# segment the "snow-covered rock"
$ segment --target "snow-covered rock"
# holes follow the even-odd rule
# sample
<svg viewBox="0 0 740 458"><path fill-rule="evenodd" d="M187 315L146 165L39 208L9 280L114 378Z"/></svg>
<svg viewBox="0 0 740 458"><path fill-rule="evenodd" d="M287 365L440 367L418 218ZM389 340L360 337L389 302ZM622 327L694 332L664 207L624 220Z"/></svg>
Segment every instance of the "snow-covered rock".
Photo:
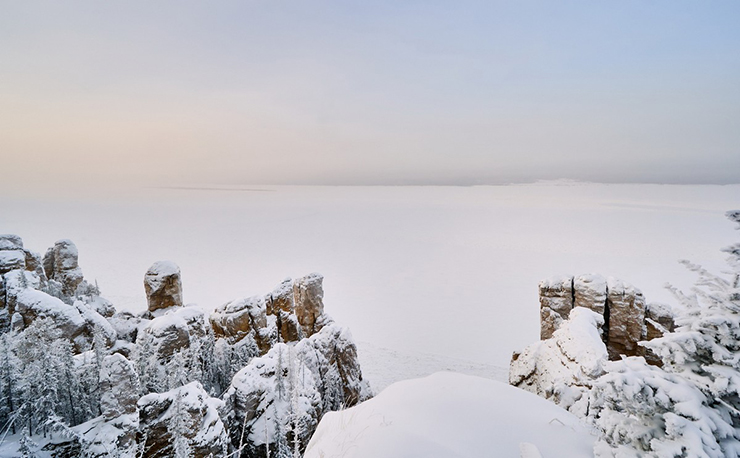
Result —
<svg viewBox="0 0 740 458"><path fill-rule="evenodd" d="M83 281L83 275L78 263L78 251L76 246L71 240L63 239L55 242L54 246L48 249L43 258L43 267L48 279L57 282L61 285L61 291L65 296L70 297L74 296L78 287Z"/></svg>
<svg viewBox="0 0 740 458"><path fill-rule="evenodd" d="M0 276L15 269L25 269L25 263L26 255L24 251L23 244L21 237L11 234L2 234L0 237Z"/></svg>
<svg viewBox="0 0 740 458"><path fill-rule="evenodd" d="M510 384L551 400L574 413L585 415L588 399L587 393L594 379L603 374L603 365L608 359L607 349L601 338L600 329L603 324L602 316L586 308L576 307L571 311L569 319L565 321L550 339L537 342L527 347L520 353L515 353L512 358L509 375Z"/></svg>
<svg viewBox="0 0 740 458"><path fill-rule="evenodd" d="M101 397L100 402L102 414L108 420L127 414L137 413L137 406L139 387L138 376L133 364L121 354L115 353L103 358L100 376Z"/></svg>
<svg viewBox="0 0 740 458"><path fill-rule="evenodd" d="M174 263L170 261L158 261L151 266L146 273L144 279L144 285L148 303L148 311L152 312L170 307L178 307L183 306L181 276L179 267Z"/></svg>
<svg viewBox="0 0 740 458"><path fill-rule="evenodd" d="M358 358L356 346L349 330L336 324L332 323L323 327L320 331L309 338L301 340L296 346L296 351L300 359L310 369L316 380L316 385L322 398L324 411L334 410L351 406L370 398L372 393L368 383L363 377Z"/></svg>
<svg viewBox="0 0 740 458"><path fill-rule="evenodd" d="M527 453L526 457L542 456L552 458L568 458L593 457L592 449L595 438L578 418L559 407L536 396L496 381L454 373L437 373L425 378L399 382L390 386L374 398L347 410L328 413L324 416L307 448L304 458L337 457L351 458L440 457L521 457L523 449Z"/></svg>
<svg viewBox="0 0 740 458"><path fill-rule="evenodd" d="M190 346L191 335L203 335L206 331L205 313L196 307L186 307L173 309L161 316L155 318L144 325L137 335L137 344L141 347L148 346L157 355L157 359L163 362L167 361L173 354Z"/></svg>
<svg viewBox="0 0 740 458"><path fill-rule="evenodd" d="M317 389L313 373L300 358L293 347L283 343L278 343L264 356L255 358L234 376L231 385L223 397L225 402L225 418L230 431L232 444L243 449L241 456L256 457L268 456L268 451L291 450L289 443L297 437L301 450L306 446L323 412L321 397Z"/></svg>
<svg viewBox="0 0 740 458"><path fill-rule="evenodd" d="M643 295L639 289L624 281L611 277L606 278L596 274L587 274L574 277L554 277L540 282L539 287L540 313L540 339L547 340L567 320L571 311L576 307L586 308L592 310L603 317L603 324L600 329L603 340L607 347L610 359L617 360L624 356L632 356L641 355L650 358L645 349L639 345L640 341L652 339L664 335L660 323L665 323L665 330L672 327L672 314L668 308L662 308L657 312L656 320L652 319Z"/></svg>
<svg viewBox="0 0 740 458"><path fill-rule="evenodd" d="M96 417L73 428L79 435L76 441L83 447L78 449L79 454L70 456L82 456L92 458L107 458L113 456L123 458L135 458L139 456L137 438L139 423L138 413L122 415L112 419L107 419L103 416Z"/></svg>
<svg viewBox="0 0 740 458"><path fill-rule="evenodd" d="M229 440L227 432L217 410L223 407L223 401L209 396L199 382L192 382L188 384L161 394L151 393L138 400L140 434L143 441L143 456L154 458L175 456L176 447L187 452L187 456L202 458L210 456L221 457L226 455Z"/></svg>
<svg viewBox="0 0 740 458"><path fill-rule="evenodd" d="M22 316L24 327L28 326L36 319L42 317L50 318L66 337L71 340L77 352L83 351L92 346L96 332L102 337L106 346L111 346L116 341L116 333L110 324L99 314L87 306L84 302L78 301L73 305L67 304L57 298L32 288L26 288L15 295L14 310Z"/></svg>

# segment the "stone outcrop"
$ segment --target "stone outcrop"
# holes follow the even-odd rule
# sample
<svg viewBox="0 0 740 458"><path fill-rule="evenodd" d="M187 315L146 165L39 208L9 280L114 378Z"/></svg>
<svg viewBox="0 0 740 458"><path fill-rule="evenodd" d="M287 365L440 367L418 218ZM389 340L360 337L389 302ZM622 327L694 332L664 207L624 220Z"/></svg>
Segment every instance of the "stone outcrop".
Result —
<svg viewBox="0 0 740 458"><path fill-rule="evenodd" d="M61 285L61 292L64 296L71 297L75 295L78 287L83 281L83 275L78 263L78 251L76 246L71 240L63 239L56 242L54 246L48 249L43 259L43 268L48 279L57 282Z"/></svg>
<svg viewBox="0 0 740 458"><path fill-rule="evenodd" d="M313 273L295 280L286 279L271 293L263 297L258 296L232 301L217 308L211 316L210 319L216 338L226 338L230 344L235 344L245 338L251 339L263 355L275 342L297 342L320 331L323 326L332 320L324 313L322 278L320 274Z"/></svg>
<svg viewBox="0 0 740 458"><path fill-rule="evenodd" d="M672 329L672 318L668 310L660 316L660 321L651 320L647 311L649 309L640 290L629 284L613 277L605 278L598 275L591 274L572 277L557 277L539 282L541 341L550 338L576 307L587 308L604 317L603 323L600 327L602 338L607 347L611 359L618 359L622 356L646 356L646 350L637 343L663 335L659 329ZM665 324L656 327L651 322Z"/></svg>
<svg viewBox="0 0 740 458"><path fill-rule="evenodd" d="M144 396L138 400L139 420L139 436L143 446L143 456L151 458L162 458L175 456L175 449L187 450L187 456L198 458L225 456L228 448L229 437L217 410L223 406L223 401L209 396L200 383L196 381L161 394L152 393Z"/></svg>
<svg viewBox="0 0 740 458"><path fill-rule="evenodd" d="M218 308L211 314L209 319L215 336L226 340L230 345L234 345L244 340L251 341L259 350L259 354L265 354L277 340L277 329L276 325L268 326L266 305L263 297L255 296L231 301Z"/></svg>
<svg viewBox="0 0 740 458"><path fill-rule="evenodd" d="M138 376L132 363L118 352L103 358L100 376L100 388L102 393L100 403L102 414L106 419L111 420L122 415L137 413L137 402L139 398L139 385Z"/></svg>
<svg viewBox="0 0 740 458"><path fill-rule="evenodd" d="M175 264L169 261L158 261L151 266L146 273L144 279L144 284L148 305L148 311L150 312L171 307L179 307L183 306L181 276L179 267Z"/></svg>

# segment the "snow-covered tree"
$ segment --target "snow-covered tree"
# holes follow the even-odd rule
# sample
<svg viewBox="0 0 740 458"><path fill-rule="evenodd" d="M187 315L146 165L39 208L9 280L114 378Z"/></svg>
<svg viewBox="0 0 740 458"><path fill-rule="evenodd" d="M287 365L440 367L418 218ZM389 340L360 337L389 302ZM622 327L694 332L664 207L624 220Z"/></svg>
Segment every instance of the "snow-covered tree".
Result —
<svg viewBox="0 0 740 458"><path fill-rule="evenodd" d="M728 261L731 270L724 276L716 275L692 263L681 261L699 276L696 284L689 295L669 286L677 301L674 331L643 344L661 358L663 368L649 366L640 358L629 358L610 364L605 375L596 382L593 390L590 417L607 434L596 450L605 456L631 450L646 456L675 457L713 457L740 456L740 407L740 243L722 250L730 254ZM727 213L730 219L740 225L740 210Z"/></svg>
<svg viewBox="0 0 740 458"><path fill-rule="evenodd" d="M15 421L13 414L19 405L18 394L17 381L20 369L19 367L20 363L12 350L12 343L15 333L5 333L0 336L0 424L4 425L2 433L9 431L14 435L16 431Z"/></svg>
<svg viewBox="0 0 740 458"><path fill-rule="evenodd" d="M175 398L172 409L173 409L173 414L171 420L170 429L172 437L172 443L174 455L175 458L190 458L192 455L192 450L186 435L188 426L185 420L186 413L183 407L181 397L187 393L175 392Z"/></svg>

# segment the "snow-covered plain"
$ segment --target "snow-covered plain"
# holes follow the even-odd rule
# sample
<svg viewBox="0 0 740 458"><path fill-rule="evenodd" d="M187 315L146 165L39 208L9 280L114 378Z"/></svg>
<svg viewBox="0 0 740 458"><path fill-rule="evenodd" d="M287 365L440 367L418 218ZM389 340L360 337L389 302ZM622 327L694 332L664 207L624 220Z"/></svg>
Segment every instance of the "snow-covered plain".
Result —
<svg viewBox="0 0 740 458"><path fill-rule="evenodd" d="M181 267L185 302L212 309L234 298L269 292L286 276L296 277L315 271L325 275L325 309L340 323L350 328L359 344L361 362L376 390L394 381L450 368L503 379L512 352L538 339L537 281L554 275L596 272L621 278L641 288L648 301L670 302L664 282L688 288L694 278L676 262L685 257L716 271L723 267L724 255L718 249L737 240L737 233L722 213L740 206L740 186L606 185L563 182L526 185L465 187L309 187L149 188L126 192L93 191L34 194L25 190L5 190L0 205L0 232L20 234L28 248L42 253L58 239L69 238L77 244L85 278L98 281L102 291L118 308L141 312L146 306L142 279L148 267L157 260L172 260Z"/></svg>

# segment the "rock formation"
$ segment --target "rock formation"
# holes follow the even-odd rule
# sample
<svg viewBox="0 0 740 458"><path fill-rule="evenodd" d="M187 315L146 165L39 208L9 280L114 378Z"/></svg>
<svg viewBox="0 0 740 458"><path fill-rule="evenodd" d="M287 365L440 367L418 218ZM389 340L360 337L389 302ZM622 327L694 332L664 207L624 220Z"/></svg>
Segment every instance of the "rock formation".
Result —
<svg viewBox="0 0 740 458"><path fill-rule="evenodd" d="M24 251L22 239L19 236L10 234L0 235L0 276L15 269L26 269L26 254Z"/></svg>
<svg viewBox="0 0 740 458"><path fill-rule="evenodd" d="M177 265L169 261L158 261L151 266L146 273L144 279L144 285L148 303L148 311L152 312L170 307L179 307L183 305L182 296L182 288L180 270Z"/></svg>
<svg viewBox="0 0 740 458"><path fill-rule="evenodd" d="M617 360L625 356L643 356L651 365L661 363L646 347L639 346L639 342L656 338L673 329L673 315L668 307L655 304L646 304L640 289L613 277L605 278L598 275L583 275L574 277L555 277L539 283L541 327L541 340L514 354L510 363L509 383L553 401L579 416L586 416L588 408L588 396L584 396L590 389L594 380L604 373L604 367L609 360Z"/></svg>
<svg viewBox="0 0 740 458"><path fill-rule="evenodd" d="M20 236L0 235L0 334L12 329L19 346L5 342L6 356L19 358L49 329L54 338L29 354L38 355L48 350L48 342L56 342L61 356L70 359L58 368L44 368L43 378L55 371L48 382L65 395L53 402L66 402L64 435L71 439L48 445L55 456L86 456L161 457L177 455L198 457L253 456L276 456L280 449L286 457L296 442L303 450L324 413L361 402L371 396L369 385L363 380L356 349L348 330L337 325L324 311L322 276L316 273L283 282L270 294L231 301L216 309L210 316L196 306L183 306L180 270L172 261L155 262L144 276L147 310L139 315L116 311L112 303L101 297L97 286L85 282L79 265L77 248L70 240L59 240L43 257L24 249ZM37 433L45 420L41 412L29 417ZM0 406L0 422L7 422L15 407ZM72 406L76 395L82 405Z"/></svg>
<svg viewBox="0 0 740 458"><path fill-rule="evenodd" d="M54 247L49 248L43 258L43 267L47 277L51 281L53 280L61 285L61 291L64 296L71 297L75 295L78 287L83 282L83 275L81 269L78 264L78 251L76 245L70 240L63 239L56 242Z"/></svg>
<svg viewBox="0 0 740 458"><path fill-rule="evenodd" d="M604 322L601 326L602 337L607 347L610 359L619 359L621 355L629 356L646 355L645 349L639 346L638 342L654 338L663 334L650 322L663 323L665 329L672 329L672 319L669 312L665 312L657 321L649 318L645 301L641 291L628 283L612 277L606 278L592 274L573 277L558 277L540 282L539 286L541 326L540 336L542 340L550 338L575 307L587 308L603 316Z"/></svg>

